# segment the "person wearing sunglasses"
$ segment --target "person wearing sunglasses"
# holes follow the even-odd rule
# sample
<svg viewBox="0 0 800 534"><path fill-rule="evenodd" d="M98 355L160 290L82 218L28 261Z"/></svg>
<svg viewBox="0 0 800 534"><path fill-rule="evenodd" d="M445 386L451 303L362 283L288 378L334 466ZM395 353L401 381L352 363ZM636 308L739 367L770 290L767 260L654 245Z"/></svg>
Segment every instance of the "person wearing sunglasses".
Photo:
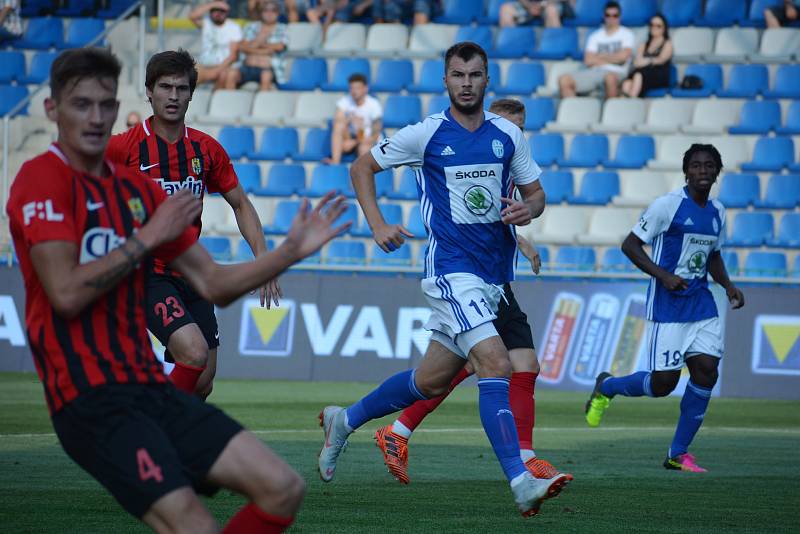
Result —
<svg viewBox="0 0 800 534"><path fill-rule="evenodd" d="M604 8L604 25L588 37L584 53L584 68L578 71L561 75L558 80L561 98L572 97L578 94L585 94L604 87L607 99L619 95L619 82L627 76L635 41L633 32L620 24L621 8L617 1L608 1Z"/></svg>
<svg viewBox="0 0 800 534"><path fill-rule="evenodd" d="M646 94L649 90L669 86L671 61L673 54L673 46L669 36L669 30L667 20L660 14L656 14L650 19L648 37L646 42L639 45L636 56L633 63L634 69L628 77L622 84L622 92L625 96L635 98Z"/></svg>

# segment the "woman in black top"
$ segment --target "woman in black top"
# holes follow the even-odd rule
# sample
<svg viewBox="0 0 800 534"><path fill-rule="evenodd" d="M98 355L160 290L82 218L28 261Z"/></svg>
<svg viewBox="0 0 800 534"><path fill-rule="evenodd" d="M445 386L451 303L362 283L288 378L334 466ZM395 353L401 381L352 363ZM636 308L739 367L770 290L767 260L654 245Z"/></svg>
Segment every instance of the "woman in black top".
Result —
<svg viewBox="0 0 800 534"><path fill-rule="evenodd" d="M644 44L639 45L633 64L635 68L621 86L623 94L629 97L638 97L645 94L648 90L657 88L668 87L670 82L670 68L673 48L669 35L667 20L660 14L656 14L650 19L648 38Z"/></svg>

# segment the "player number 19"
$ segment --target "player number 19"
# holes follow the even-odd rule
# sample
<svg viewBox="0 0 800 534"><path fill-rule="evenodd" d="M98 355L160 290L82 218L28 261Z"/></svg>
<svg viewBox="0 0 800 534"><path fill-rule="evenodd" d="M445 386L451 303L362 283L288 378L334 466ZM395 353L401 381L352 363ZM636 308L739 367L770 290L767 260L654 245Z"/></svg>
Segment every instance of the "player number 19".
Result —
<svg viewBox="0 0 800 534"><path fill-rule="evenodd" d="M679 364L681 360L681 355L680 351L675 351L670 353L670 351L666 351L662 353L665 357L665 366L674 366ZM671 353L671 363L670 360L670 355Z"/></svg>

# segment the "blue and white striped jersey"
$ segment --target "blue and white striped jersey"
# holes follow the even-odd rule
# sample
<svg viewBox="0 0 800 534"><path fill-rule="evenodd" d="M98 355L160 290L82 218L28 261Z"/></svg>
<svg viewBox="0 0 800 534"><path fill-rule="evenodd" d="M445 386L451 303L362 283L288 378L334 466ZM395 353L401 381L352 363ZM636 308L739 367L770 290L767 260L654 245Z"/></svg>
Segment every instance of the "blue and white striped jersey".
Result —
<svg viewBox="0 0 800 534"><path fill-rule="evenodd" d="M428 117L419 123L404 127L389 139L385 139L372 149L371 154L383 169L409 164L415 171L421 212L428 234L425 264L425 278L453 273L471 273L492 284L502 284L513 279L513 264L516 252L516 241L513 229L502 222L500 212L503 207L499 197L511 197L514 186L530 184L538 179L542 171L532 159L528 145L520 129L512 123L496 114L485 112L483 124L474 132L467 131L450 115L449 109Z"/></svg>
<svg viewBox="0 0 800 534"><path fill-rule="evenodd" d="M632 232L643 241L652 245L652 260L661 267L687 280L688 288L680 291L668 291L656 278L651 278L647 295L647 319L657 322L670 323L694 322L718 316L718 310L708 286L707 273L707 262L711 253L720 250L725 236L725 208L717 199L711 199L701 208L689 195L687 189L683 187L656 199L646 210Z"/></svg>

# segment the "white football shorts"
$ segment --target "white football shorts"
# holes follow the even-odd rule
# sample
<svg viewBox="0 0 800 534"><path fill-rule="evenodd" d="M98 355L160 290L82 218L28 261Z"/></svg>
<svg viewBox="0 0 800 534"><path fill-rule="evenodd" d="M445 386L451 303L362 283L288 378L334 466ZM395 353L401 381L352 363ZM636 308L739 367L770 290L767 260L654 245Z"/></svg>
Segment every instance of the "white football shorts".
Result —
<svg viewBox="0 0 800 534"><path fill-rule="evenodd" d="M650 371L668 371L681 369L684 365L687 358L700 354L721 358L724 351L721 326L718 316L696 322L682 323L664 323L647 321L647 333L646 346L648 351Z"/></svg>

